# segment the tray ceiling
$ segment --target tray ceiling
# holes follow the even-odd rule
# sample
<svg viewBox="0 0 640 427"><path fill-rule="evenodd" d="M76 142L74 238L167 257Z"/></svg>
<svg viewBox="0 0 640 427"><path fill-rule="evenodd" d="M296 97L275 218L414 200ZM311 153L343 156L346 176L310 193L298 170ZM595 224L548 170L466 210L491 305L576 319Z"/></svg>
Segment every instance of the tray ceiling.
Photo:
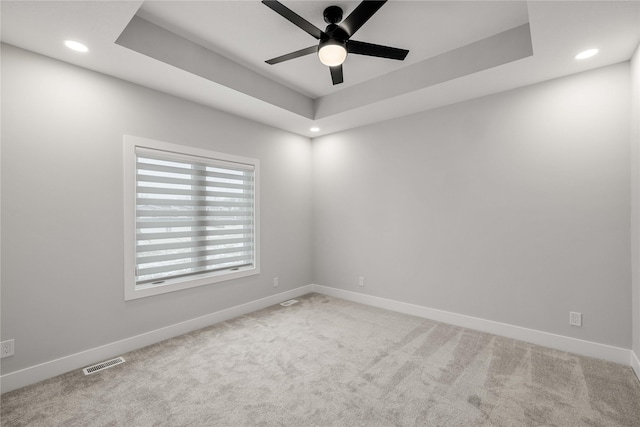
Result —
<svg viewBox="0 0 640 427"><path fill-rule="evenodd" d="M344 84L332 86L328 70L314 54L275 65L267 65L264 60L313 45L318 41L257 1L106 1L40 2L3 0L1 4L3 42L133 82L307 136L314 136L308 129L316 125L325 134L542 81L629 59L639 41L640 5L639 1L573 1L569 2L473 1L388 1L357 33L352 39L410 49L405 62L350 54L344 65ZM360 2L282 1L285 5L323 30L322 10L329 5L339 5L347 16ZM62 41L71 38L84 42L92 50L81 56L64 48ZM601 53L593 59L580 62L574 59L576 52L597 46Z"/></svg>

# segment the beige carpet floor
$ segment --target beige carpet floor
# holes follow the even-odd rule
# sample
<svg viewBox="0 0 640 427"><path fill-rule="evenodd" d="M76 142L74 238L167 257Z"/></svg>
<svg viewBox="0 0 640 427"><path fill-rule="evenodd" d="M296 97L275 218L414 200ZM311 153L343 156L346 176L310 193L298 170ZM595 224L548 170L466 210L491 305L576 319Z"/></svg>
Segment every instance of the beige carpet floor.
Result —
<svg viewBox="0 0 640 427"><path fill-rule="evenodd" d="M629 367L580 356L316 294L308 294L288 308L277 305L124 355L126 363L87 377L79 370L2 395L1 426L423 426L640 426L640 383Z"/></svg>

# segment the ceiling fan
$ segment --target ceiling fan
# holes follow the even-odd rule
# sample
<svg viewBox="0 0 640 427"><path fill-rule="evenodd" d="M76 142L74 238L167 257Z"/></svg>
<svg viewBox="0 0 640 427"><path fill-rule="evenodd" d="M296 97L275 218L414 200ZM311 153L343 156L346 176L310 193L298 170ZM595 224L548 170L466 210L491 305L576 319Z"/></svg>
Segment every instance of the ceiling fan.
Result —
<svg viewBox="0 0 640 427"><path fill-rule="evenodd" d="M276 0L261 0L264 4L283 17L318 40L319 44L264 61L272 65L313 53L317 53L320 60L323 64L329 66L333 85L343 83L343 72L342 65L349 53L399 60L404 60L408 53L408 50L351 40L352 36L382 7L387 0L379 1L372 1L366 0L361 2L348 17L342 20L343 12L339 6L328 6L323 13L324 21L328 24L324 32Z"/></svg>

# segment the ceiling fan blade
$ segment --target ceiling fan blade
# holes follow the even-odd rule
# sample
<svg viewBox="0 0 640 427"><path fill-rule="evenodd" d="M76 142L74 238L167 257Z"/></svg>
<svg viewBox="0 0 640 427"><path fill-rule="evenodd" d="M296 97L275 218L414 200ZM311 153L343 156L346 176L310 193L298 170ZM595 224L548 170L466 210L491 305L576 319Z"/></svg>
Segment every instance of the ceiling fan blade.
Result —
<svg viewBox="0 0 640 427"><path fill-rule="evenodd" d="M343 83L343 72L342 65L338 65L338 66L329 67L333 84L334 85L340 84Z"/></svg>
<svg viewBox="0 0 640 427"><path fill-rule="evenodd" d="M339 26L344 29L350 37L376 13L386 2L386 0L380 1L373 1L365 0L360 3L353 11Z"/></svg>
<svg viewBox="0 0 640 427"><path fill-rule="evenodd" d="M268 64L272 65L286 61L317 52L318 47L315 45L284 55L265 61Z"/></svg>
<svg viewBox="0 0 640 427"><path fill-rule="evenodd" d="M385 58L399 60L404 60L408 53L408 50L362 42L349 40L347 42L347 49L349 53L365 55Z"/></svg>
<svg viewBox="0 0 640 427"><path fill-rule="evenodd" d="M322 31L306 20L288 8L278 1L274 0L263 0L261 2L289 21L315 38L320 39L324 32Z"/></svg>

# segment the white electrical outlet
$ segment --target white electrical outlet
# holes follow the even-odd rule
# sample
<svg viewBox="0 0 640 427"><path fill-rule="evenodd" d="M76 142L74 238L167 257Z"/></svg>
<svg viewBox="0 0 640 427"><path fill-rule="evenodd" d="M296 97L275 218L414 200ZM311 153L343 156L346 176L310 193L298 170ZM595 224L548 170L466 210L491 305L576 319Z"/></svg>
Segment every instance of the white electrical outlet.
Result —
<svg viewBox="0 0 640 427"><path fill-rule="evenodd" d="M570 312L570 325L581 327L582 325L582 314L578 312Z"/></svg>
<svg viewBox="0 0 640 427"><path fill-rule="evenodd" d="M360 287L361 286L364 286L364 277L360 276L359 279L358 283Z"/></svg>
<svg viewBox="0 0 640 427"><path fill-rule="evenodd" d="M273 280L273 287L278 287L279 285L279 281L278 277L274 277Z"/></svg>
<svg viewBox="0 0 640 427"><path fill-rule="evenodd" d="M6 357L13 356L14 354L14 341L12 338L11 340L7 340L0 343L0 358L4 358Z"/></svg>

